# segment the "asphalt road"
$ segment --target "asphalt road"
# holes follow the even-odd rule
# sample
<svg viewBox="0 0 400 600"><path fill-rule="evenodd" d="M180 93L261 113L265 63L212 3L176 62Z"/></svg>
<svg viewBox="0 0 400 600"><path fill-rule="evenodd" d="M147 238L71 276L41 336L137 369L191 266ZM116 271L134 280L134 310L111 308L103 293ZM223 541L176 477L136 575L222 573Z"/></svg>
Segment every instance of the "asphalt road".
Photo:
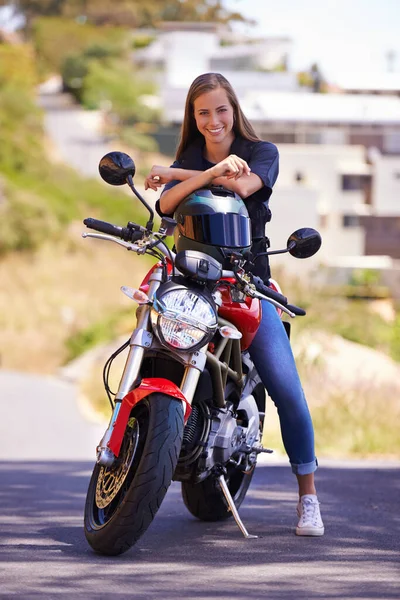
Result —
<svg viewBox="0 0 400 600"><path fill-rule="evenodd" d="M73 383L55 378L0 371L2 418L0 422L0 592L0 598L95 598L128 597L166 600L178 597L193 600L324 598L400 599L400 523L399 510L400 488L400 463L368 462L336 463L320 460L318 487L326 533L323 538L299 538L294 535L296 494L294 479L287 465L268 456L263 457L265 464L257 467L253 482L240 512L248 531L259 536L256 540L245 540L232 520L215 524L199 522L186 511L180 496L180 484L173 483L153 524L136 546L124 555L113 558L97 556L87 545L83 532L83 513L86 490L93 465L95 448L105 425L91 422L82 407Z"/></svg>
<svg viewBox="0 0 400 600"><path fill-rule="evenodd" d="M80 400L75 385L67 380L24 373L0 371L0 405L2 410L0 421L0 460L94 460L96 447L104 432L104 424L93 421Z"/></svg>
<svg viewBox="0 0 400 600"><path fill-rule="evenodd" d="M82 525L84 499L93 462L84 461L54 462L18 462L0 462L2 485L0 527L0 597L37 598L90 598L133 597L139 599L226 599L357 598L400 599L399 528L399 507L400 485L398 468L375 465L321 466L318 479L326 534L323 538L298 538L293 533L295 522L295 497L293 477L286 466L259 466L241 511L241 515L249 531L260 536L255 540L244 540L233 521L214 524L198 522L186 510L180 497L180 484L173 483L153 524L136 546L124 555L113 558L98 556L86 545Z"/></svg>

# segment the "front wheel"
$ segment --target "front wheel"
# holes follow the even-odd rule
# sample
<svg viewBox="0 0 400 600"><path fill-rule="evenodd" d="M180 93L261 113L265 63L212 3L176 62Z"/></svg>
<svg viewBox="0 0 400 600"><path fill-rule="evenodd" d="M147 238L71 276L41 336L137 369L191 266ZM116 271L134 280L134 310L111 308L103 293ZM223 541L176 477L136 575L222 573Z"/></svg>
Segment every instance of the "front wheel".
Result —
<svg viewBox="0 0 400 600"><path fill-rule="evenodd" d="M86 501L84 524L86 538L93 549L100 554L117 555L127 551L143 534L152 522L171 483L180 452L184 427L182 402L160 393L155 393L145 398L133 408L117 461L111 468L95 465L89 485Z"/></svg>

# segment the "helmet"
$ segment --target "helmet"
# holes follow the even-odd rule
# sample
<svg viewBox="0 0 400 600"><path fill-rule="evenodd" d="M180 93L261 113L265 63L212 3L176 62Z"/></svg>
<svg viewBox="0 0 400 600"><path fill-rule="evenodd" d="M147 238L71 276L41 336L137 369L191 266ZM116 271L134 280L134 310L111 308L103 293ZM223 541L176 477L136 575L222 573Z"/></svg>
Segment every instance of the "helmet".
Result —
<svg viewBox="0 0 400 600"><path fill-rule="evenodd" d="M174 215L177 225L175 232L175 245L177 253L184 250L197 250L212 256L223 265L232 252L241 252L249 249L251 245L251 225L246 206L241 198L234 193L223 188L211 187L197 190L184 199L176 209Z"/></svg>

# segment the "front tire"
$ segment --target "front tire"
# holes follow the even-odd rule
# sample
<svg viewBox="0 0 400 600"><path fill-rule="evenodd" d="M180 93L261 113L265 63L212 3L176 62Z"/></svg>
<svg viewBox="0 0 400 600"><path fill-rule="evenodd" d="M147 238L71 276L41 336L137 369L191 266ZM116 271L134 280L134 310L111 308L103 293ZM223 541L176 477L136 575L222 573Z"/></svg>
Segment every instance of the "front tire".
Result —
<svg viewBox="0 0 400 600"><path fill-rule="evenodd" d="M120 456L114 467L108 468L96 464L89 484L85 508L84 528L87 541L96 552L106 555L118 555L128 550L144 533L152 522L171 483L180 452L184 427L182 402L157 392L145 398L133 408L121 448Z"/></svg>

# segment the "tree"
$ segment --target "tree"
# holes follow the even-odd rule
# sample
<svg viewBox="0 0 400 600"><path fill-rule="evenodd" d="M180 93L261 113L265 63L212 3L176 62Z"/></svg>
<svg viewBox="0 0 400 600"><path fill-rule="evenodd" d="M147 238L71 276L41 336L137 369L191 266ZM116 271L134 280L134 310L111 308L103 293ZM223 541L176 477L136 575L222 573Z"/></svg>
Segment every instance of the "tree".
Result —
<svg viewBox="0 0 400 600"><path fill-rule="evenodd" d="M139 28L148 27L156 27L161 21L191 21L227 23L234 21L249 22L239 13L230 11L224 8L223 3L219 0L114 0L111 4L110 0L0 0L0 6L11 5L16 13L22 14L26 20L26 25L29 30L35 18L41 16L63 16L73 18L84 18L97 25L112 24Z"/></svg>

